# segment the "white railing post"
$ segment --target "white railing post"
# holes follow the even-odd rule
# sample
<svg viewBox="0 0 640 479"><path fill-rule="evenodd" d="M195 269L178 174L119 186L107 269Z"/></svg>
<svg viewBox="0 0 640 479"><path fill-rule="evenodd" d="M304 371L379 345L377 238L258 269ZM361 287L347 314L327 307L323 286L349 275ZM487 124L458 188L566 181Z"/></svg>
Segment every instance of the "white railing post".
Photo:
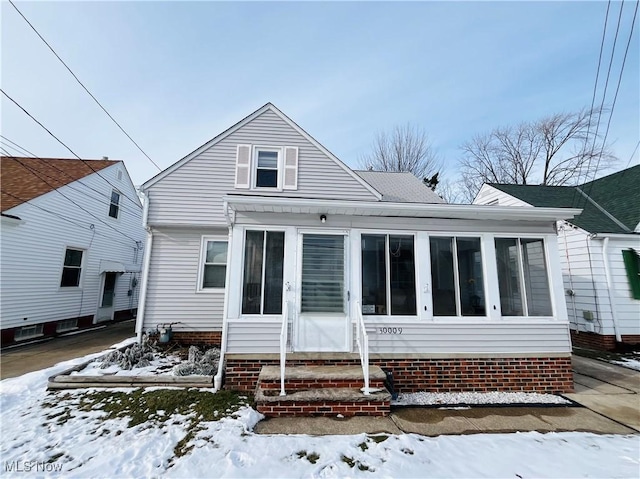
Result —
<svg viewBox="0 0 640 479"><path fill-rule="evenodd" d="M280 396L286 396L285 385L285 371L286 357L288 338L289 307L289 302L287 301L285 302L280 339L280 373L281 389Z"/></svg>
<svg viewBox="0 0 640 479"><path fill-rule="evenodd" d="M370 395L369 378L369 353L368 336L365 327L365 325L361 310L360 302L356 300L356 342L358 347L364 379L364 386L362 389L364 395Z"/></svg>

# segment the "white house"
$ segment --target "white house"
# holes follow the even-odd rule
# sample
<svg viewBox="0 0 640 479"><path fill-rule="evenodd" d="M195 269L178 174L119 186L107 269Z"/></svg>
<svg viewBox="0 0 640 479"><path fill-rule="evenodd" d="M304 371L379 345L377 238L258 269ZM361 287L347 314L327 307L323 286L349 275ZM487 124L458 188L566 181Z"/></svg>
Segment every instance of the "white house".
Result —
<svg viewBox="0 0 640 479"><path fill-rule="evenodd" d="M506 206L579 207L584 211L573 219L558 222L557 227L564 286L573 343L578 346L613 349L624 344L640 344L640 213L640 166L635 166L576 187L560 187L520 185L484 184L473 203Z"/></svg>
<svg viewBox="0 0 640 479"><path fill-rule="evenodd" d="M554 223L573 216L580 210L448 205L409 173L354 172L274 106L267 104L142 185L148 234L138 328L139 335L172 322L176 340L220 343L223 354L215 385L244 390L254 390L258 381L276 382L275 367L284 359L286 374L297 375L299 382L310 381L305 367L321 365L382 368L393 374L396 388L403 391L517 390L567 391L572 388L570 357L571 346ZM283 401L260 410L274 414L296 413L307 406L287 404ZM320 414L345 410L326 406Z"/></svg>
<svg viewBox="0 0 640 479"><path fill-rule="evenodd" d="M100 322L135 317L139 294L139 285L145 232L142 226L142 206L123 163L118 161L11 157L1 156L1 272L0 306L2 330L2 346L43 336L49 336L89 327Z"/></svg>

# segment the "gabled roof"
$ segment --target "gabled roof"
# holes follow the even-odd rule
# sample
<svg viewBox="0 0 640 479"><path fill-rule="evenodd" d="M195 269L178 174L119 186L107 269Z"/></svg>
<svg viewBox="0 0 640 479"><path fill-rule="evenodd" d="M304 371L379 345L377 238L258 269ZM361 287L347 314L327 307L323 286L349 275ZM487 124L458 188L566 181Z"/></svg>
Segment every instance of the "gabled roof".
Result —
<svg viewBox="0 0 640 479"><path fill-rule="evenodd" d="M1 189L0 204L2 212L94 173L119 162L111 160L89 160L46 158L12 157L0 156L0 185Z"/></svg>
<svg viewBox="0 0 640 479"><path fill-rule="evenodd" d="M412 174L408 172L388 172L356 170L354 172L362 178L373 187L382 194L382 201L391 202L424 203L444 203L446 202L416 177Z"/></svg>
<svg viewBox="0 0 640 479"><path fill-rule="evenodd" d="M570 222L591 233L632 233L640 222L640 165L638 165L576 187L545 186L535 185L512 185L488 183L493 187L525 202L533 206L546 207L582 207L584 211Z"/></svg>
<svg viewBox="0 0 640 479"><path fill-rule="evenodd" d="M376 197L380 199L382 195L365 181L357 175L352 170L298 125L270 102L269 102L223 132L201 146L169 167L147 181L141 186L141 190L145 190L171 173L195 157L199 155L265 112L270 110L274 113L306 139L326 155Z"/></svg>

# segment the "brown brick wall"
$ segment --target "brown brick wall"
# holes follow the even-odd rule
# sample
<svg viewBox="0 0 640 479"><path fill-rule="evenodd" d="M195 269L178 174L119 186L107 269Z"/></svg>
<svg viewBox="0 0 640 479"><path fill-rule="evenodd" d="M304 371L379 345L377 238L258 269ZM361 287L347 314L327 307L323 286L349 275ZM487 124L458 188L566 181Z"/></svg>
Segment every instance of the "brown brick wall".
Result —
<svg viewBox="0 0 640 479"><path fill-rule="evenodd" d="M413 359L402 360L396 359L376 359L370 363L393 373L395 389L399 392L413 392L420 391L443 392L475 391L479 392L496 391L519 391L549 393L573 392L573 380L570 357L552 358L540 358L509 358ZM232 357L226 359L225 388L251 392L255 389L260 370L263 365L276 365L280 363L276 360L264 360L236 359ZM359 365L359 359L345 359L343 360L295 360L287 361L287 366L314 365Z"/></svg>
<svg viewBox="0 0 640 479"><path fill-rule="evenodd" d="M195 344L203 344L220 347L221 343L221 331L202 331L198 332L194 331L173 331L173 335L172 340L179 343L188 345Z"/></svg>
<svg viewBox="0 0 640 479"><path fill-rule="evenodd" d="M270 417L295 416L331 416L335 417L338 413L344 416L384 416L388 415L390 408L390 401L362 402L352 402L348 401L332 402L278 402L280 401L257 405L257 411Z"/></svg>
<svg viewBox="0 0 640 479"><path fill-rule="evenodd" d="M616 341L615 335L603 335L591 332L576 332L575 330L571 330L571 337L573 346L585 348L612 351L619 349L625 345L635 345L640 344L640 335L622 335L622 345Z"/></svg>

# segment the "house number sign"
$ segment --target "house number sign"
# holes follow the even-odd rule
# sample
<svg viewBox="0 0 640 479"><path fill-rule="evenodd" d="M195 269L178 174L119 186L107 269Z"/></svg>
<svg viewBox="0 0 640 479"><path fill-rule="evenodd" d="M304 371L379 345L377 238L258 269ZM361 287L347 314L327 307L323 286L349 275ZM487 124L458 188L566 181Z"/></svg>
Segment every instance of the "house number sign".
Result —
<svg viewBox="0 0 640 479"><path fill-rule="evenodd" d="M403 327L379 327L378 330L379 330L379 334L394 335L401 335L403 331Z"/></svg>

